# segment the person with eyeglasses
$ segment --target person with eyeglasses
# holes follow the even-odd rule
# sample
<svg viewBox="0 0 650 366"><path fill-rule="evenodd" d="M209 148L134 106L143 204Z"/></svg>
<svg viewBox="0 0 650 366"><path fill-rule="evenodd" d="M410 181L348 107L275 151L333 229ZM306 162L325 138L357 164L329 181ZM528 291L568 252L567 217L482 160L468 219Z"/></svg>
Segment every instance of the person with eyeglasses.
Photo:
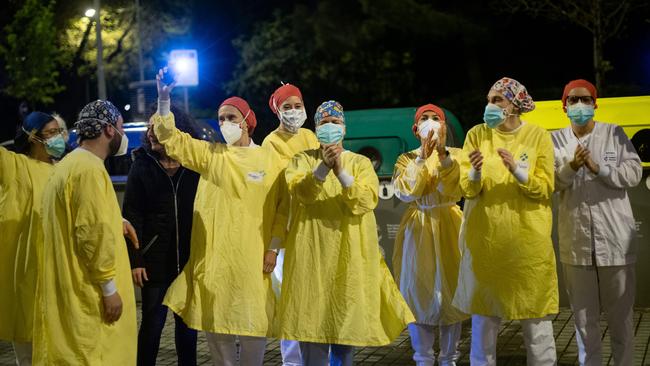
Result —
<svg viewBox="0 0 650 366"><path fill-rule="evenodd" d="M24 120L14 141L14 151L10 151L0 145L0 226L3 237L3 243L0 247L0 311L0 339L13 342L17 365L30 365L32 358L32 335L35 295L38 268L36 248L43 244L42 230L33 230L41 223L41 198L43 190L51 173L54 160L60 158L64 154L65 143L61 135L61 131L54 117L45 113L36 111L29 114ZM28 234L33 231L36 235L32 236Z"/></svg>
<svg viewBox="0 0 650 366"><path fill-rule="evenodd" d="M636 259L635 224L627 190L639 184L642 176L641 161L631 142L621 127L614 124L595 122L594 117L597 106L597 90L593 84L581 79L569 82L565 87L562 98L563 107L570 122L569 127L551 133L555 148L556 190L559 196L558 219L558 230L560 257L568 295L573 312L581 365L600 365L602 361L601 335L599 322L601 310L605 312L612 346L614 365L631 365L633 361L633 309L636 283L635 268Z"/></svg>
<svg viewBox="0 0 650 366"><path fill-rule="evenodd" d="M470 317L451 305L457 284L460 256L458 237L463 213L455 203L461 199L459 180L459 162L462 152L459 148L446 148L447 125L444 109L432 104L425 104L416 110L412 130L422 145L417 149L400 155L396 163L392 181L396 197L409 205L403 216L395 241L393 256L393 268L396 281L404 298L416 317L416 322L408 325L409 333L414 354L413 358L417 366L432 366L435 360L434 341L438 326L440 350L437 363L442 366L454 366L460 354L457 349L461 334L462 321Z"/></svg>
<svg viewBox="0 0 650 366"><path fill-rule="evenodd" d="M458 283L453 302L458 309L472 315L472 333L470 359L472 365L497 365L497 337L502 319L520 320L528 365L556 365L556 353L552 322L548 316L558 312L558 288L555 257L551 236L552 221L551 200L554 183L553 147L549 133L543 128L523 121L521 115L535 109L535 103L525 87L515 79L505 77L497 81L489 90L483 119L485 123L473 127L467 134L463 148L464 152L460 170L460 186L465 197L464 220L460 230L459 243L462 253Z"/></svg>

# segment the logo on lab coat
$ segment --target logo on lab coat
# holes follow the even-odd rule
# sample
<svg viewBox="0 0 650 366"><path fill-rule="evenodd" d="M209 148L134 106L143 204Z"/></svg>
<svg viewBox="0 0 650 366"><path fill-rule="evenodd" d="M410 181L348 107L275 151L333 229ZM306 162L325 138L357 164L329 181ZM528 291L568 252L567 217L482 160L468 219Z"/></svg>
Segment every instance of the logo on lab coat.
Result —
<svg viewBox="0 0 650 366"><path fill-rule="evenodd" d="M616 163L617 159L617 155L615 151L606 151L604 152L603 161L605 162Z"/></svg>

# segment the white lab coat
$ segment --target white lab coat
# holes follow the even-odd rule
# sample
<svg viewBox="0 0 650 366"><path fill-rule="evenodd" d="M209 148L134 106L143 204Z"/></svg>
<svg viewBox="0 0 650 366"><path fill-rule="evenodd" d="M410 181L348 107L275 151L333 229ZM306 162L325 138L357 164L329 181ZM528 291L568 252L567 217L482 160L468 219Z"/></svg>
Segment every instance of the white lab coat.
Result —
<svg viewBox="0 0 650 366"><path fill-rule="evenodd" d="M595 258L597 266L617 266L635 263L636 259L635 232L635 223L626 189L636 186L641 181L642 169L639 156L620 126L596 122L592 132L578 141L570 126L561 130L551 132L555 150L556 190L559 194L558 229L561 263L586 266L592 265L592 258ZM581 167L576 173L569 164L579 143L588 148L592 158L600 167L599 175L594 175L585 167Z"/></svg>
<svg viewBox="0 0 650 366"><path fill-rule="evenodd" d="M601 310L606 311L615 364L630 365L633 357L633 310L635 290L634 264L636 260L635 223L626 189L636 186L641 181L642 169L639 157L629 139L618 125L597 123L590 134L578 139L570 127L552 133L555 150L556 188L559 194L558 227L560 254L568 294L574 317L580 364L585 366L600 365L602 361L601 338L599 319ZM575 171L569 165L579 143L588 148L592 158L601 167L598 175L593 174L584 166Z"/></svg>

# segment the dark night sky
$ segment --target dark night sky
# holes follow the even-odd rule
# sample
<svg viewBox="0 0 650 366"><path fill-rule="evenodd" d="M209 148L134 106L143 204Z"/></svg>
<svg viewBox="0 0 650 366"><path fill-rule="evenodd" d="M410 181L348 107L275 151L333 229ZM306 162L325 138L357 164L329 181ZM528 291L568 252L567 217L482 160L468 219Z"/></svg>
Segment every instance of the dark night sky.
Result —
<svg viewBox="0 0 650 366"><path fill-rule="evenodd" d="M592 43L590 34L576 26L520 15L499 14L485 2L470 0L458 4L440 3L436 7L447 11L458 12L484 28L483 38L468 55L458 41L444 44L422 44L415 51L415 65L421 78L416 82L427 86L421 96L415 100L404 101L403 106L413 106L427 102L443 100L454 95L472 93L481 99L495 80L506 75L516 78L525 84L535 99L559 99L564 84L571 79L582 78L592 79ZM251 32L256 23L270 18L275 10L290 11L295 2L286 0L264 1L227 0L217 1L205 1L193 0L192 33L186 37L168 41L169 48L197 48L200 59L200 86L190 93L193 103L203 108L215 109L226 96L221 86L231 78L237 57L231 42L234 37ZM614 69L607 74L607 81L615 95L650 94L650 23L641 16L633 16L624 35L619 39L612 40L606 45L605 58L612 62ZM468 71L460 61L470 56L477 60L480 85L468 86L466 82ZM16 114L16 102L0 96L0 106L10 122ZM382 106L361 101L350 104L343 102L347 110ZM478 120L483 107L473 100L467 107ZM2 132L2 140L12 133L11 123L4 122ZM71 106L70 110L79 110L84 101ZM389 39L386 44L398 44L402 39ZM313 7L318 1L309 0L301 2ZM266 105L253 105L256 110L268 109ZM148 77L152 77L155 70L147 70ZM300 85L300 80L294 80L294 84ZM75 116L65 115L69 120Z"/></svg>
<svg viewBox="0 0 650 366"><path fill-rule="evenodd" d="M484 26L488 30L484 41L475 52L481 66L481 76L485 83L477 93L485 93L493 81L506 75L519 79L534 93L541 94L542 99L556 99L564 84L571 79L582 78L592 79L592 43L590 34L583 29L560 22L553 22L542 19L532 19L524 15L515 16L497 14L482 1L469 1L479 6L469 6L464 12L469 18ZM216 105L225 97L220 86L230 78L236 59L231 43L231 38L250 31L255 22L268 18L275 8L290 9L292 1L223 1L218 3L196 1L193 22L194 46L199 50L201 59L201 87L195 95L204 104ZM613 63L614 69L607 74L607 82L612 85L616 84L627 85L627 90L618 92L650 93L650 24L635 19L621 38L610 41L605 48L605 57ZM417 54L418 64L427 68L428 80L422 80L431 86L430 95L423 95L421 100L413 100L409 105L419 103L430 98L443 98L448 95L462 90L464 86L457 82L467 71L457 67L457 59L464 57L460 48L448 43L442 48L425 45ZM361 104L347 108L382 107Z"/></svg>

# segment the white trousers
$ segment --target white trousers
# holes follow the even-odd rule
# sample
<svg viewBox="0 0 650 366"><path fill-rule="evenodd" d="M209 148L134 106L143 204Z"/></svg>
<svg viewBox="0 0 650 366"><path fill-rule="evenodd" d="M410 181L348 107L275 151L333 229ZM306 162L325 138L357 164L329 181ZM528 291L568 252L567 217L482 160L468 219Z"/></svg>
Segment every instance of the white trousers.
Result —
<svg viewBox="0 0 650 366"><path fill-rule="evenodd" d="M435 354L433 349L435 337L435 327L431 325L412 323L408 325L408 329L414 354L413 359L417 366L433 366L435 361ZM453 366L458 359L459 353L457 349L461 334L462 323L460 322L450 325L443 325L439 326L439 339L440 351L438 357L438 364L441 366Z"/></svg>
<svg viewBox="0 0 650 366"><path fill-rule="evenodd" d="M345 345L330 344L306 342L300 342L301 355L303 364L307 366L352 366L354 357L354 347Z"/></svg>
<svg viewBox="0 0 650 366"><path fill-rule="evenodd" d="M16 356L16 364L19 366L32 366L32 342L13 342L14 351Z"/></svg>
<svg viewBox="0 0 650 366"><path fill-rule="evenodd" d="M524 343L527 351L527 365L543 366L556 364L556 353L552 321L545 318L539 318L535 319L524 319L520 320L524 339ZM496 354L497 338L502 318L477 315L472 315L472 333L470 359L471 366L496 365Z"/></svg>
<svg viewBox="0 0 650 366"><path fill-rule="evenodd" d="M579 364L584 365L602 365L602 356L601 333L599 323L601 310L606 313L607 321L611 343L614 365L633 365L634 337L633 310L635 298L635 291L636 279L634 265L598 267L592 266L576 266L563 264L563 270L568 294L574 318L579 354Z"/></svg>
<svg viewBox="0 0 650 366"><path fill-rule="evenodd" d="M263 365L266 342L266 338L262 337L240 336L224 334L206 332L206 337L213 361L214 366L259 366ZM237 347L236 343L238 337L240 345L239 360L237 356Z"/></svg>
<svg viewBox="0 0 650 366"><path fill-rule="evenodd" d="M300 344L298 341L288 340L281 340L281 350L283 366L302 366L302 362L300 350Z"/></svg>
<svg viewBox="0 0 650 366"><path fill-rule="evenodd" d="M302 366L302 362L300 352L300 346L298 341L286 340L281 340L281 352L283 364L285 366ZM276 260L276 265L271 277L274 290L278 299L280 299L280 294L283 272L283 266L285 251L285 249L281 249L278 254Z"/></svg>

